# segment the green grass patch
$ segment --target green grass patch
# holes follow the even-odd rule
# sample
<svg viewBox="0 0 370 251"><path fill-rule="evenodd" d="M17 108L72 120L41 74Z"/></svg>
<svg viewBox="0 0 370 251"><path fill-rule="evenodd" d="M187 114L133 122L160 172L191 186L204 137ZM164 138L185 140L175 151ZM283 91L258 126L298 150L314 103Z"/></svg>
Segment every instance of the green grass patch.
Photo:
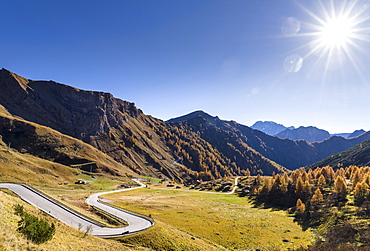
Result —
<svg viewBox="0 0 370 251"><path fill-rule="evenodd" d="M150 182L155 183L160 183L160 182L162 179L152 177L144 176L141 178L145 179Z"/></svg>

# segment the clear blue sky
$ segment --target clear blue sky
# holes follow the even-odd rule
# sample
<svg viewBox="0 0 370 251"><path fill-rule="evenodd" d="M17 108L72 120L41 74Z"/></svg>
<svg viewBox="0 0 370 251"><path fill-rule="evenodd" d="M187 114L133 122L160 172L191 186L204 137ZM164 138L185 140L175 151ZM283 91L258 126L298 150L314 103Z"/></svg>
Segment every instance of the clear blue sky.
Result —
<svg viewBox="0 0 370 251"><path fill-rule="evenodd" d="M27 78L39 80L53 80L82 89L109 92L116 97L133 102L147 114L165 120L197 110L202 110L226 120L233 120L249 126L259 120L271 120L289 126L304 126L313 125L333 133L348 132L358 129L370 130L369 100L370 86L370 49L367 29L370 25L366 15L370 15L369 1L358 1L353 6L345 1L331 1L247 0L177 0L139 0L78 1L15 0L2 2L0 12L1 33L0 46L0 66ZM345 25L349 24L351 29L345 38L346 43L333 45L322 44L323 36L319 32L333 13L337 16L345 16Z"/></svg>

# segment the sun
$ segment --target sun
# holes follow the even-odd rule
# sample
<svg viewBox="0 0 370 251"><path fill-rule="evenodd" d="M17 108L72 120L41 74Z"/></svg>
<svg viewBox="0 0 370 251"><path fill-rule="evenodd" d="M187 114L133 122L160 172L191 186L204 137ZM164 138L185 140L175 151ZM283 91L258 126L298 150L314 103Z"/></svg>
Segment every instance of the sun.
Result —
<svg viewBox="0 0 370 251"><path fill-rule="evenodd" d="M318 39L322 46L330 49L332 48L341 49L346 47L350 43L353 38L354 32L354 22L347 17L343 16L338 16L340 17L335 17L330 19L326 22L324 24L319 32L319 36Z"/></svg>
<svg viewBox="0 0 370 251"><path fill-rule="evenodd" d="M304 6L297 2L297 4L311 19L304 22L300 25L294 25L297 27L301 27L301 29L297 29L293 35L308 38L307 43L302 45L299 49L307 49L305 55L299 56L302 60L301 64L307 62L312 62L312 58L316 59L311 69L326 69L325 74L330 70L335 70L340 69L346 66L348 62L353 65L356 70L360 71L358 62L361 55L367 53L362 45L370 43L370 15L369 13L370 7L369 3L365 5L361 0L344 1L324 0L326 1L318 0L308 6ZM292 23L300 23L296 18Z"/></svg>

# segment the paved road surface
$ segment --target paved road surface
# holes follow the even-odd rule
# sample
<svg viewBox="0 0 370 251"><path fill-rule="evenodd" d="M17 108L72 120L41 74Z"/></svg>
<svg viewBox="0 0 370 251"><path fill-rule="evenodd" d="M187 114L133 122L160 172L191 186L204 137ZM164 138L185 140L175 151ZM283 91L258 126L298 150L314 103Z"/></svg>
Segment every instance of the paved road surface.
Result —
<svg viewBox="0 0 370 251"><path fill-rule="evenodd" d="M104 194L116 192L118 191L112 191L99 193L89 196L86 202L92 206L98 208L126 221L129 225L125 227L117 228L111 228L102 226L90 220L63 206L58 204L52 200L29 187L21 184L5 183L0 183L0 188L9 189L21 197L26 202L37 207L46 213L59 220L71 226L82 230L96 236L106 238L126 235L136 233L152 227L154 223L150 220L144 217L120 210L109 206L100 202L98 197ZM122 190L122 192L146 186L137 180L135 180L140 186L138 187Z"/></svg>
<svg viewBox="0 0 370 251"><path fill-rule="evenodd" d="M139 232L149 228L154 224L152 221L145 217L124 211L102 203L99 197L105 194L131 190L145 187L145 185L138 180L134 179L134 181L140 185L137 187L98 193L90 195L87 199L86 203L101 210L108 212L118 218L122 219L128 223L128 226L119 228L113 228L105 227L94 222L54 201L33 189L25 185L12 183L0 183L0 188L8 189L20 196L23 200L32 205L37 207L46 213L59 220L71 226L87 232L93 235L104 238L122 236ZM235 192L236 187L239 177L236 177L235 182L234 189L227 193L209 192L207 193L227 194L231 194Z"/></svg>

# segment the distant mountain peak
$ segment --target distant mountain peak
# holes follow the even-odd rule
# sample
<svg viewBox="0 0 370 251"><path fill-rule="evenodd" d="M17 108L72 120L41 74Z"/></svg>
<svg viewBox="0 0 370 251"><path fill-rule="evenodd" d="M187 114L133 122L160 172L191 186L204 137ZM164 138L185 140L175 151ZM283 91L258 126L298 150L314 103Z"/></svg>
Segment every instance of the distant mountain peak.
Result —
<svg viewBox="0 0 370 251"><path fill-rule="evenodd" d="M10 88L11 85L15 86L18 85L24 90L28 89L27 88L27 84L31 81L14 73L4 68L3 67L0 71L0 82L7 83Z"/></svg>
<svg viewBox="0 0 370 251"><path fill-rule="evenodd" d="M0 71L0 74L8 73L12 73L12 72L4 68L3 67Z"/></svg>
<svg viewBox="0 0 370 251"><path fill-rule="evenodd" d="M202 110L197 110L188 114L174 118L169 119L167 122L180 122L189 120L198 116L200 116L208 120L211 119L220 119L216 116L211 116L211 115L207 113Z"/></svg>
<svg viewBox="0 0 370 251"><path fill-rule="evenodd" d="M352 133L349 135L348 134L348 138L352 138L357 137L361 135L366 132L365 130L361 129L360 130L356 130Z"/></svg>
<svg viewBox="0 0 370 251"><path fill-rule="evenodd" d="M294 129L294 127L285 127L284 125L271 121L257 121L250 127L253 129L259 130L269 135L274 136L283 131L287 129Z"/></svg>

